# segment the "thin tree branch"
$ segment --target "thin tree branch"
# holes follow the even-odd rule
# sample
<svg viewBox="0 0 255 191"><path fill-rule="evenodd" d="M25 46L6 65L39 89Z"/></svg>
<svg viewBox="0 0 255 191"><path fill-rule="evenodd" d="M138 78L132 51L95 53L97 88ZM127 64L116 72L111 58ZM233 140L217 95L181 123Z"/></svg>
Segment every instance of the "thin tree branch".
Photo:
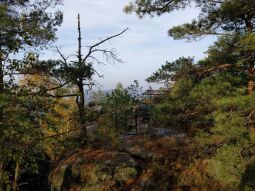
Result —
<svg viewBox="0 0 255 191"><path fill-rule="evenodd" d="M68 69L69 68L67 60L69 59L65 57L57 47L56 50L59 54L61 56L62 60L59 61L64 64L64 66Z"/></svg>
<svg viewBox="0 0 255 191"><path fill-rule="evenodd" d="M202 71L203 72L198 73L198 75L199 79L203 77L207 74L209 74L213 72L217 71L221 70L219 71L225 70L231 67L232 66L234 65L231 64L222 64L222 65L214 67L212 67Z"/></svg>
<svg viewBox="0 0 255 191"><path fill-rule="evenodd" d="M95 52L95 48L104 43L107 41L108 41L121 35L127 31L129 29L127 28L121 32L117 34L104 39L97 43L89 47L89 50L87 54L82 61L82 62L86 62L86 61L93 52Z"/></svg>
<svg viewBox="0 0 255 191"><path fill-rule="evenodd" d="M45 90L48 91L52 91L63 87L72 81L68 81L64 83L52 88Z"/></svg>
<svg viewBox="0 0 255 191"><path fill-rule="evenodd" d="M78 94L73 94L59 95L53 95L48 93L47 96L54 98L58 98L69 97L78 97Z"/></svg>

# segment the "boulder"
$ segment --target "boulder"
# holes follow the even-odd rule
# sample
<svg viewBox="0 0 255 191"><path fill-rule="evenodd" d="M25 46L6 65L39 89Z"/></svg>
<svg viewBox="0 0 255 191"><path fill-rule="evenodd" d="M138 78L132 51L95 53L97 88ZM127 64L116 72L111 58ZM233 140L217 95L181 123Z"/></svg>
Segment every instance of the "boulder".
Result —
<svg viewBox="0 0 255 191"><path fill-rule="evenodd" d="M137 163L129 154L121 152L116 152L101 150L85 149L87 150L78 151L69 156L64 160L59 163L52 172L50 176L51 190L54 191L75 190L84 191L103 191L120 190L120 188L135 181L138 175L138 170L139 168Z"/></svg>

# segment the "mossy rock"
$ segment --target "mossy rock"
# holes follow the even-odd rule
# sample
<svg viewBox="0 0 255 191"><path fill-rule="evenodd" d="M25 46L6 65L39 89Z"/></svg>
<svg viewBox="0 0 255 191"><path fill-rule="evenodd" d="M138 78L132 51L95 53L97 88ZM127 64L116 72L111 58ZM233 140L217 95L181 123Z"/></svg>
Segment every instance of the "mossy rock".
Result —
<svg viewBox="0 0 255 191"><path fill-rule="evenodd" d="M129 154L121 152L114 152L103 150L99 150L88 149L80 151L74 153L59 163L56 168L52 172L50 178L51 186L51 190L54 191L73 190L73 186L76 190L85 191L120 190L122 186L135 180L138 175L138 165L136 162Z"/></svg>
<svg viewBox="0 0 255 191"><path fill-rule="evenodd" d="M58 167L52 171L52 172L49 177L50 181L51 183L52 181L51 187L51 191L61 191L64 183L64 181L68 171L67 169L71 167L67 164L65 164L63 165Z"/></svg>

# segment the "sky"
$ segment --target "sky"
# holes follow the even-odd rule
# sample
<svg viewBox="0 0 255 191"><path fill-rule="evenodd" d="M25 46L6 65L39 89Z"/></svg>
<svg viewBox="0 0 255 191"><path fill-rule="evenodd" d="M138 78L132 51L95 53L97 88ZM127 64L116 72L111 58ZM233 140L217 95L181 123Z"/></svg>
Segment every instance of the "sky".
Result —
<svg viewBox="0 0 255 191"><path fill-rule="evenodd" d="M216 37L207 37L195 42L188 42L184 40L174 40L166 34L168 29L174 26L189 22L199 14L198 10L192 7L188 8L183 11L178 11L158 17L146 17L142 19L138 18L135 14L128 15L123 12L124 7L130 0L65 0L63 5L59 8L64 12L64 20L62 25L57 32L57 40L55 45L59 47L62 52L67 56L74 54L77 49L77 16L79 12L81 18L82 38L83 54L86 54L87 46L94 44L102 39L118 33L126 28L130 28L125 34L106 43L103 47L110 49L114 48L117 52L119 56L124 62L119 64L108 64L99 66L95 66L97 71L105 77L101 78L94 76L99 85L96 88L107 90L113 89L119 81L126 87L131 84L134 80L138 80L145 90L149 86L145 80L148 77L167 61L173 61L182 56L188 56L193 57L197 60L204 58L208 46L212 44ZM46 58L58 58L57 52L50 50L41 57ZM150 84L155 88L158 86Z"/></svg>

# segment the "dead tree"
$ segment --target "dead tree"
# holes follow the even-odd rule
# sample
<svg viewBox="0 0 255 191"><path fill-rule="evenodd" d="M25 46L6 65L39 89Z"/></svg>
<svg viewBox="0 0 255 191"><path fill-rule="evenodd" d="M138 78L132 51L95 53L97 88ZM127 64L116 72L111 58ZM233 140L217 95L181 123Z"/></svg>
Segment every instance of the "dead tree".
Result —
<svg viewBox="0 0 255 191"><path fill-rule="evenodd" d="M59 61L60 65L58 69L56 70L58 74L62 80L62 83L56 88L63 87L67 85L71 85L76 88L77 92L66 95L62 95L64 96L59 95L56 97L60 97L75 96L76 98L76 102L78 110L79 122L82 133L86 140L87 134L85 115L85 85L90 90L94 84L93 79L94 73L100 77L104 77L95 70L94 66L95 64L100 65L104 65L108 62L114 63L121 63L122 61L118 56L114 49L100 48L102 44L106 43L112 39L120 36L125 33L129 29L126 29L117 34L111 36L103 39L96 43L92 45L87 47L89 49L85 55L82 54L82 42L80 21L80 17L78 14L78 50L75 55L76 59L71 61L69 57L66 57L58 48L57 51L61 58ZM96 56L100 52L104 57L104 61Z"/></svg>

